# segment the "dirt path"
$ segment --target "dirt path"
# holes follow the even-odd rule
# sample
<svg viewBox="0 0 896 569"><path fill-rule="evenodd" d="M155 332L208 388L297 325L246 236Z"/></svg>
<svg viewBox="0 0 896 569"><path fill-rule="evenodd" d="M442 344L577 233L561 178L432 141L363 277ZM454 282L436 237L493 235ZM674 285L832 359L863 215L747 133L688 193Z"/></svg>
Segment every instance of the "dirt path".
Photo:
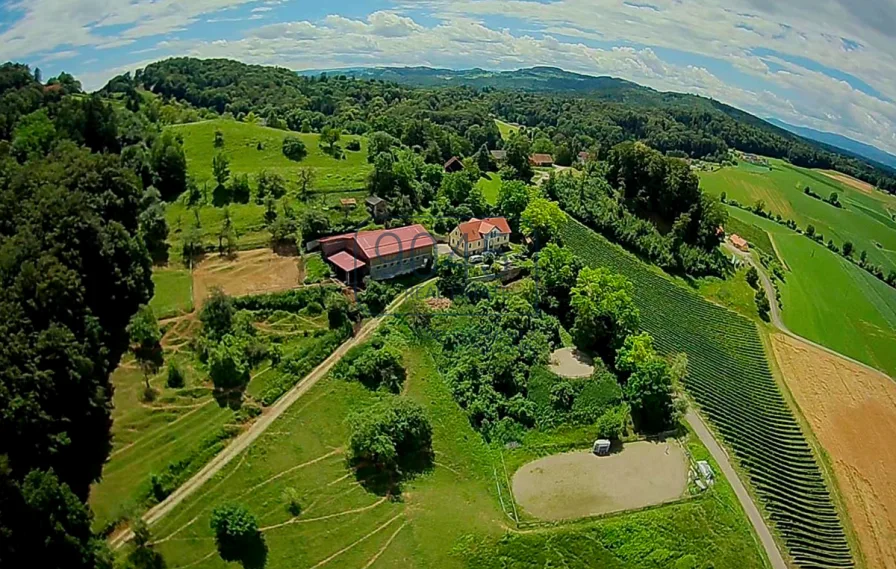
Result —
<svg viewBox="0 0 896 569"><path fill-rule="evenodd" d="M714 436L704 422L695 411L689 410L685 418L719 466L730 484L756 533L773 569L789 569L779 549L765 520L732 465L727 453L716 440Z"/></svg>
<svg viewBox="0 0 896 569"><path fill-rule="evenodd" d="M404 292L389 305L381 316L373 319L363 326L356 336L341 345L331 355L263 413L250 427L236 438L197 473L161 502L145 513L141 518L150 526L169 513L200 488L237 456L245 450L256 440L289 408L316 385L349 350L365 341L376 331L386 318L396 310L406 298L432 281L426 281ZM133 532L127 527L110 538L110 546L116 550L133 538Z"/></svg>

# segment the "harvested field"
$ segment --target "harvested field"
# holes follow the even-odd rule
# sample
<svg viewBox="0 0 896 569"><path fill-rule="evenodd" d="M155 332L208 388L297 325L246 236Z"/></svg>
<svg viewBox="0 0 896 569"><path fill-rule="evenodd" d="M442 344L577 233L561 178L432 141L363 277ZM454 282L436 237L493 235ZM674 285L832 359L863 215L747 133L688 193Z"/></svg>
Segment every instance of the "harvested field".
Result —
<svg viewBox="0 0 896 569"><path fill-rule="evenodd" d="M822 171L824 175L848 186L858 190L869 194L874 192L876 188L871 184L838 172Z"/></svg>
<svg viewBox="0 0 896 569"><path fill-rule="evenodd" d="M193 283L194 305L200 308L214 287L219 287L229 296L238 296L283 291L298 287L304 279L303 271L300 267L301 259L297 257L281 256L268 249L259 249L237 253L234 258L210 257L193 268Z"/></svg>
<svg viewBox="0 0 896 569"><path fill-rule="evenodd" d="M561 376L574 378L589 377L593 371L593 361L591 357L581 352L574 348L563 348L552 352L549 368L553 373Z"/></svg>
<svg viewBox="0 0 896 569"><path fill-rule="evenodd" d="M673 441L657 443L642 441L626 444L622 451L609 456L599 457L585 451L573 452L549 456L526 464L515 473L512 485L516 501L527 513L544 520L572 519L637 508L676 500L682 497L687 487L687 462L681 447Z"/></svg>
<svg viewBox="0 0 896 569"><path fill-rule="evenodd" d="M774 351L791 392L831 461L837 482L868 567L896 569L896 436L896 383L886 376L850 362L785 335L773 335Z"/></svg>

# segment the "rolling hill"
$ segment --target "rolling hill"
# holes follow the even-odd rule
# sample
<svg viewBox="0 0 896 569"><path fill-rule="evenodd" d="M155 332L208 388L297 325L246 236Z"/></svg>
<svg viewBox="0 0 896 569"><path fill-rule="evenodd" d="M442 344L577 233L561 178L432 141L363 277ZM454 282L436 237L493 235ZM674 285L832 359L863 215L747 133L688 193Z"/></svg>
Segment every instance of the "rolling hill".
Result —
<svg viewBox="0 0 896 569"><path fill-rule="evenodd" d="M766 118L768 122L805 138L836 148L840 150L866 159L892 169L896 169L896 156L871 145L863 143L835 133L821 131L805 127L795 126L773 118Z"/></svg>

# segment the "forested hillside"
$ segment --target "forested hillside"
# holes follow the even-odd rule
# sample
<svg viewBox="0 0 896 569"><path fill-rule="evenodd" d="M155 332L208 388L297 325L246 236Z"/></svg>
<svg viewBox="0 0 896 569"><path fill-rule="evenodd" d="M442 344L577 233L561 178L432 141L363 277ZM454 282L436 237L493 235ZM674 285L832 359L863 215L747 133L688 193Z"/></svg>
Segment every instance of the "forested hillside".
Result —
<svg viewBox="0 0 896 569"><path fill-rule="evenodd" d="M552 128L566 137L586 134L605 147L630 139L641 140L660 151L682 151L693 157L719 158L730 148L777 158L784 158L799 166L837 170L873 184L891 193L896 193L896 176L890 171L852 155L795 135L748 113L717 101L690 94L664 93L626 81L608 77L591 77L554 68L538 67L509 72L492 72L481 70L458 71L423 68L379 68L345 71L350 76L430 87L468 85L485 89L518 91L523 93L495 94L490 96L494 111L504 119L531 127Z"/></svg>
<svg viewBox="0 0 896 569"><path fill-rule="evenodd" d="M129 344L128 325L132 315L152 297L151 258L165 259L167 231L159 195L180 195L187 183L181 143L172 137L158 137L160 115L177 116L180 106L142 104L136 99L122 108L96 95L83 95L79 83L67 73L44 82L25 65L0 65L0 315L0 506L0 567L108 567L104 541L91 533L91 514L86 502L91 484L99 478L111 448L111 384L109 378Z"/></svg>

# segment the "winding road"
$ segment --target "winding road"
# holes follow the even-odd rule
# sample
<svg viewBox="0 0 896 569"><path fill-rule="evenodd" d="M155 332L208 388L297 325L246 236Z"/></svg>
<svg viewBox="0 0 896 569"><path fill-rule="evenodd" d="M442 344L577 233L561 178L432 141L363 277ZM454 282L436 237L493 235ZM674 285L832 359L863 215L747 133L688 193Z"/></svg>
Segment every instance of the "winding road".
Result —
<svg viewBox="0 0 896 569"><path fill-rule="evenodd" d="M198 472L178 488L164 500L146 512L141 518L150 526L169 513L194 493L255 441L287 410L298 400L316 385L348 351L368 339L379 327L387 316L391 315L407 298L432 281L426 281L407 290L393 300L381 315L367 322L354 337L340 345L333 353L265 411L250 427L235 438L217 455ZM131 528L126 528L111 537L109 544L114 549L118 549L134 537Z"/></svg>

